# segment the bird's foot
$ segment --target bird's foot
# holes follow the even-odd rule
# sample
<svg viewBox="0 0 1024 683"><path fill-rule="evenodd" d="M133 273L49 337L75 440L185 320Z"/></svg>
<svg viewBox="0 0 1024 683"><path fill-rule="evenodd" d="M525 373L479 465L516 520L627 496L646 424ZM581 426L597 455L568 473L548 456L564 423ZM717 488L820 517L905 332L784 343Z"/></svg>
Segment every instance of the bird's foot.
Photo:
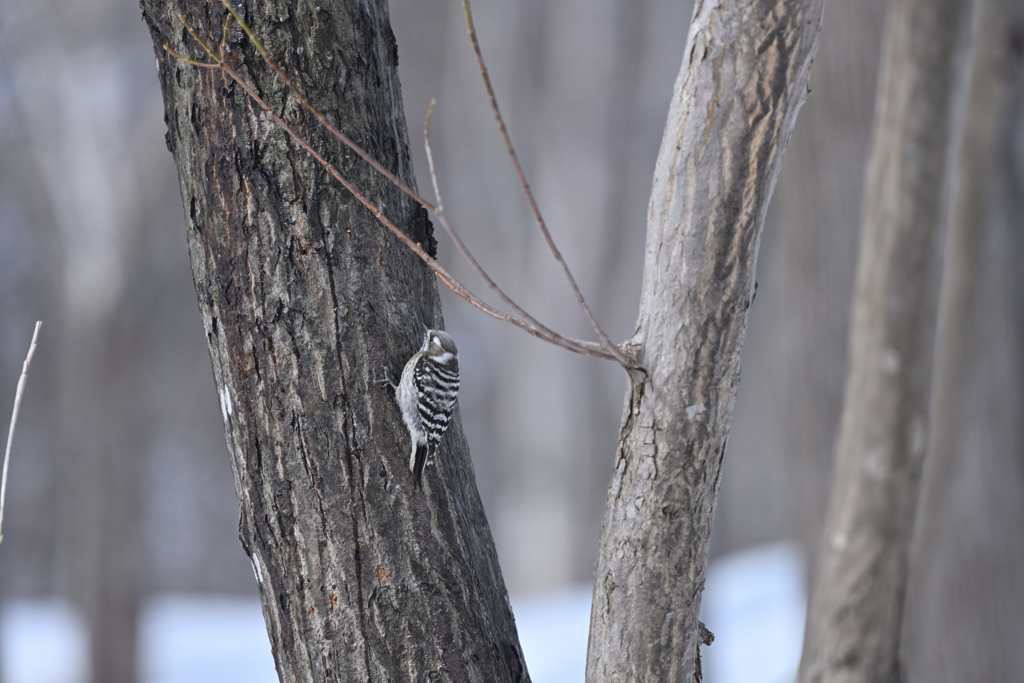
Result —
<svg viewBox="0 0 1024 683"><path fill-rule="evenodd" d="M386 386L390 387L393 391L397 391L397 385L391 380L389 368L386 366L381 366L383 377L379 379L372 379L370 383L377 385Z"/></svg>

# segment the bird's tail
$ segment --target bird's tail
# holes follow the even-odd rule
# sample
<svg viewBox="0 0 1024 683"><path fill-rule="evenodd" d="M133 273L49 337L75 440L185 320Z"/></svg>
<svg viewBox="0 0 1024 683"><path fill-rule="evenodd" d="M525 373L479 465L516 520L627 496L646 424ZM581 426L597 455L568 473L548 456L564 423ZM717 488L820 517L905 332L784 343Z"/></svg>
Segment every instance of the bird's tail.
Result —
<svg viewBox="0 0 1024 683"><path fill-rule="evenodd" d="M413 466L414 484L417 489L422 489L422 476L427 460L428 452L428 448L426 444L417 444L413 461Z"/></svg>

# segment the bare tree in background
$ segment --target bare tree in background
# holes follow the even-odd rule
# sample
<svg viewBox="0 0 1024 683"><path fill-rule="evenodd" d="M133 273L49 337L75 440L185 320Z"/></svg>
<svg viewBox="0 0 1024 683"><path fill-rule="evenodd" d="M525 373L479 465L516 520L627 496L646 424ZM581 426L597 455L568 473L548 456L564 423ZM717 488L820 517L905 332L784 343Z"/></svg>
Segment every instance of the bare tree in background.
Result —
<svg viewBox="0 0 1024 683"><path fill-rule="evenodd" d="M143 357L135 351L149 310L130 295L140 290L136 277L145 267L137 248L142 231L160 224L152 219L164 190L151 174L137 172L150 148L144 140L152 139L146 97L137 98L134 109L116 111L118 88L132 81L132 73L117 70L120 56L133 48L130 38L107 50L102 46L113 34L123 38L132 17L102 8L96 12L41 4L5 6L6 19L46 15L46 32L7 33L3 60L11 75L11 100L21 115L18 170L30 176L34 192L43 194L51 214L27 218L51 250L40 269L55 291L54 302L34 301L49 310L53 337L42 342L40 371L51 367L49 421L24 465L42 470L50 477L49 491L35 491L39 508L23 508L37 520L51 516L56 543L51 546L64 571L40 572L36 580L46 592L57 588L78 608L88 629L90 680L126 683L136 678L137 613L143 588L138 547L141 513L138 490L149 425L148 404L138 399L136 388ZM18 477L15 491L28 479Z"/></svg>
<svg viewBox="0 0 1024 683"><path fill-rule="evenodd" d="M1024 420L1024 367L1020 351L1024 346L1024 238L1024 5L1014 0L980 0L977 4L964 131L953 190L937 334L930 436L918 533L908 589L905 646L906 667L911 680L996 682L1017 680L1024 669L1024 570Z"/></svg>
<svg viewBox="0 0 1024 683"><path fill-rule="evenodd" d="M836 448L836 462L818 580L812 594L800 674L801 681L901 681L900 647L911 533L914 527L921 468L928 440L928 409L948 172L958 121L959 73L968 44L972 4L967 0L900 0L893 5L887 25L871 154L868 165L844 411Z"/></svg>
<svg viewBox="0 0 1024 683"><path fill-rule="evenodd" d="M743 358L743 373L725 458L722 490L715 518L712 555L783 538L799 539L808 566L817 555L828 499L833 449L841 412L857 245L858 223L887 0L829 0L811 80L812 89L788 147L770 207L758 260L758 294L751 311Z"/></svg>

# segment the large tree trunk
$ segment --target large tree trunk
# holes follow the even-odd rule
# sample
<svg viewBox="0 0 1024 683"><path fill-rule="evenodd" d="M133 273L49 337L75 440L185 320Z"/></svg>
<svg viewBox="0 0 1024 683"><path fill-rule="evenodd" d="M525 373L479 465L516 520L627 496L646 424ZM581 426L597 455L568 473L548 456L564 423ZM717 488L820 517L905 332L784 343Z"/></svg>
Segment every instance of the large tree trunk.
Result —
<svg viewBox="0 0 1024 683"><path fill-rule="evenodd" d="M597 562L587 669L587 681L689 681L698 641L700 599L720 472L738 379L747 312L754 294L754 271L761 227L783 154L805 95L823 8L822 1L707 3L697 6L657 165L650 206L643 291L637 331L625 346L649 372L635 378L628 396Z"/></svg>
<svg viewBox="0 0 1024 683"><path fill-rule="evenodd" d="M425 491L416 491L407 467L408 441L389 389L374 382L387 366L394 378L421 342L423 326L442 327L437 289L430 271L304 153L243 92L214 71L196 68L165 53L162 44L190 57L203 55L176 17L180 11L213 44L220 38L226 12L205 0L143 0L143 11L156 45L171 147L178 165L196 288L213 364L241 510L240 536L258 581L278 671L282 681L528 681L495 551L476 489L468 449L457 416L442 443L438 467L427 471ZM385 1L320 0L316 3L263 2L242 10L257 33L321 111L395 173L412 184L394 43ZM229 32L230 59L275 110L288 119L415 240L432 243L426 215L325 135L236 29Z"/></svg>
<svg viewBox="0 0 1024 683"><path fill-rule="evenodd" d="M920 473L928 439L928 409L946 197L945 190L956 125L959 72L972 18L970 0L900 0L893 7L888 21L863 210L861 242L852 323L849 368L818 582L812 595L800 676L800 681L897 681L902 678L899 655L910 540L918 497Z"/></svg>

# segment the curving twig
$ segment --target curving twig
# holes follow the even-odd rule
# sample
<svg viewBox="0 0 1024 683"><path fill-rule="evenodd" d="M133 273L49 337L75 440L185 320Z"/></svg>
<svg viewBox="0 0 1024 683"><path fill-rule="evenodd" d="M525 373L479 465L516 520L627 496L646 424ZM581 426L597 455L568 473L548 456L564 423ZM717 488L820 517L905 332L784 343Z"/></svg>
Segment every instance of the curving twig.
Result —
<svg viewBox="0 0 1024 683"><path fill-rule="evenodd" d="M224 76L233 80L298 144L377 218L381 223L419 256L452 291L489 316L511 323L536 337L580 354L622 362L614 353L610 353L603 345L562 335L541 324L505 295L472 257L438 208L423 198L381 165L320 114L269 56L247 25L226 0L222 0L234 19L238 22L264 59L285 81L289 88L330 132L414 200L436 215L460 250L495 292L522 317L507 314L491 306L474 295L410 238L396 226L368 199L357 190L346 178L275 112L227 62L225 57L227 30L225 25L219 53L215 53L194 31L182 14L179 19L212 61L202 62L185 57L164 44L164 49L173 56L191 65L221 71ZM627 358L626 368L633 369L639 367Z"/></svg>
<svg viewBox="0 0 1024 683"><path fill-rule="evenodd" d="M443 201L433 159L432 149L429 136L429 127L435 103L432 99L425 121L424 130L424 141L430 174L437 201L437 207L431 210L460 252L478 275L504 302L525 319L541 328L548 329L506 295L505 293L481 266L449 223L443 211ZM594 344L594 349L602 346Z"/></svg>
<svg viewBox="0 0 1024 683"><path fill-rule="evenodd" d="M3 539L2 528L8 471L15 429L26 382L28 370L36 348L38 335L42 322L38 320L35 325L31 342L16 389L16 394L6 447L0 484L0 543Z"/></svg>
<svg viewBox="0 0 1024 683"><path fill-rule="evenodd" d="M430 140L430 125L434 109L437 101L432 97L424 122L424 137L425 153L427 158L429 170L437 204L435 215L439 216L443 216L444 212L443 207L443 201L435 168Z"/></svg>
<svg viewBox="0 0 1024 683"><path fill-rule="evenodd" d="M493 113L525 196L538 226L553 256L560 266L583 312L606 350L613 354L620 363L627 367L635 365L609 338L598 323L555 243L547 227L519 161L498 104L483 57L472 16L469 0L462 0L469 36L471 40L479 69L486 88Z"/></svg>
<svg viewBox="0 0 1024 683"><path fill-rule="evenodd" d="M390 181L400 190L433 214L476 273L501 300L527 322L550 337L540 337L549 341L562 336L544 325L509 297L486 272L471 253L445 217L437 178L433 168L432 151L429 144L429 122L435 104L432 100L425 125L425 140L437 205L431 203L382 165L372 156L342 132L318 110L287 74L270 55L252 30L228 0L221 0L226 9L240 26L266 63L273 69L306 109L335 137ZM604 345L567 338L589 348L604 349ZM632 368L637 365L624 354L618 362L626 361L626 367ZM225 37L222 44L226 44L227 22L223 33Z"/></svg>

